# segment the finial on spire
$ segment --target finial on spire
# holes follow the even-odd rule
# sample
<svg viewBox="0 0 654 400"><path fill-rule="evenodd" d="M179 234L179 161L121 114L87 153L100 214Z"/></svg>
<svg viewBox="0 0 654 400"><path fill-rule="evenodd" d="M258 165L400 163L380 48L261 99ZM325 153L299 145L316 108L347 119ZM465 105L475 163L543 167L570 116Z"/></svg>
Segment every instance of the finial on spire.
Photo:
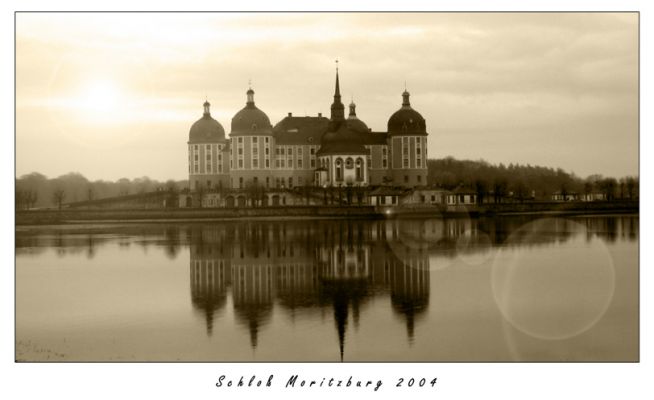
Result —
<svg viewBox="0 0 654 400"><path fill-rule="evenodd" d="M405 93L407 90L406 79L405 81L404 79L404 85Z"/></svg>
<svg viewBox="0 0 654 400"><path fill-rule="evenodd" d="M210 114L210 104L208 101L208 99L206 95L205 97L205 101L203 105L204 110L204 114L205 116L209 116Z"/></svg>
<svg viewBox="0 0 654 400"><path fill-rule="evenodd" d="M249 79L248 82L249 88L246 93L247 95L247 105L252 106L254 105L254 92L252 88L251 87L251 79Z"/></svg>

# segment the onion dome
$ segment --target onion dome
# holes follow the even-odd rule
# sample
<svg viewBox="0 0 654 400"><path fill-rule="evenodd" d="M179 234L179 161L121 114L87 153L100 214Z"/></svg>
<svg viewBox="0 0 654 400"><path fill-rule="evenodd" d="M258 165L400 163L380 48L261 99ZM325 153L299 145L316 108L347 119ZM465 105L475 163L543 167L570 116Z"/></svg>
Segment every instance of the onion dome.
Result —
<svg viewBox="0 0 654 400"><path fill-rule="evenodd" d="M349 106L349 115L346 121L347 127L354 131L361 133L368 133L371 131L366 124L356 116L355 110L356 106L354 102L351 102Z"/></svg>
<svg viewBox="0 0 654 400"><path fill-rule="evenodd" d="M189 136L189 143L205 143L220 142L225 140L225 133L224 129L220 123L211 117L210 112L210 103L206 100L203 105L204 107L204 112L203 117L194 123L190 129Z"/></svg>
<svg viewBox="0 0 654 400"><path fill-rule="evenodd" d="M268 117L264 112L257 108L254 102L254 91L250 88L247 92L247 105L233 116L231 126L231 135L249 135L272 134L272 126Z"/></svg>
<svg viewBox="0 0 654 400"><path fill-rule="evenodd" d="M388 133L392 135L410 134L413 135L427 135L425 119L416 111L411 106L409 100L410 93L405 90L402 95L403 99L402 107L391 116L388 121Z"/></svg>

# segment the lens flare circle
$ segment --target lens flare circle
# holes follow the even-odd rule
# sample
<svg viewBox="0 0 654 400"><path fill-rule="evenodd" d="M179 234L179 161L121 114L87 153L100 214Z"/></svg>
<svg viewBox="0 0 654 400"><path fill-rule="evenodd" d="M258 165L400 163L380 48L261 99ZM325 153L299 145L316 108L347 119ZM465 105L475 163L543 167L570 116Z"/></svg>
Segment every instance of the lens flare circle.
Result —
<svg viewBox="0 0 654 400"><path fill-rule="evenodd" d="M615 273L612 257L603 241L599 238L588 235L584 226L574 221L558 218L545 218L528 223L513 233L495 255L491 273L491 282L494 299L504 318L519 331L536 338L547 340L559 340L574 337L586 331L596 324L604 315L612 300L615 286Z"/></svg>

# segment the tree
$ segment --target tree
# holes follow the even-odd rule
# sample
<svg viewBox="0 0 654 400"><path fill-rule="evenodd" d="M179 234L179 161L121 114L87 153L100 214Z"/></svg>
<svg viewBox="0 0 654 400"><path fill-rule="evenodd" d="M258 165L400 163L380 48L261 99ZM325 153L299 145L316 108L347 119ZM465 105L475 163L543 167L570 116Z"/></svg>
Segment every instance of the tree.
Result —
<svg viewBox="0 0 654 400"><path fill-rule="evenodd" d="M206 190L202 184L198 182L197 186L195 191L197 200L198 207L201 208L203 207L203 200L206 193Z"/></svg>
<svg viewBox="0 0 654 400"><path fill-rule="evenodd" d="M633 177L627 177L626 182L626 192L629 199L632 200L636 197L635 194L638 184L637 179Z"/></svg>
<svg viewBox="0 0 654 400"><path fill-rule="evenodd" d="M262 185L257 182L253 181L249 181L246 183L245 190L247 194L251 201L252 206L256 206L260 204L260 202L265 194L265 190Z"/></svg>
<svg viewBox="0 0 654 400"><path fill-rule="evenodd" d="M514 189L514 198L516 198L520 203L524 202L524 198L528 197L528 191L527 187L523 181L519 181L515 184Z"/></svg>
<svg viewBox="0 0 654 400"><path fill-rule="evenodd" d="M506 180L502 179L496 179L493 184L494 200L495 203L501 203L506 195L507 193L507 189L508 185Z"/></svg>
<svg viewBox="0 0 654 400"><path fill-rule="evenodd" d="M483 202L487 192L487 184L484 180L480 179L476 179L474 184L475 190L477 197L477 203L481 205Z"/></svg>
<svg viewBox="0 0 654 400"><path fill-rule="evenodd" d="M53 191L53 195L52 199L54 204L57 205L59 210L61 210L63 202L66 198L66 194L64 190L60 188L58 188Z"/></svg>

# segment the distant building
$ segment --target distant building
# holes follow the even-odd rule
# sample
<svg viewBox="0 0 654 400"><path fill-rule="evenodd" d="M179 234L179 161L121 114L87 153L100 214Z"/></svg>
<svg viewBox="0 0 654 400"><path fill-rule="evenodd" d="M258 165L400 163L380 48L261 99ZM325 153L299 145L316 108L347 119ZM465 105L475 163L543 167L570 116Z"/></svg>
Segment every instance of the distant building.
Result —
<svg viewBox="0 0 654 400"><path fill-rule="evenodd" d="M253 90L248 88L246 106L232 117L229 138L220 123L211 117L209 101L205 102L203 117L194 123L189 131L188 150L189 180L191 191L210 189L245 189L254 185L270 189L285 189L301 186L334 187L351 186L364 187L384 184L409 188L425 185L427 181L427 135L425 119L411 107L408 91L404 90L401 108L389 117L386 132L373 132L356 114L356 105L352 102L349 106L349 116L345 117L345 107L341 100L339 76L337 69L334 95L329 119L320 115L313 117L296 117L290 113L273 127L266 114L255 105Z"/></svg>
<svg viewBox="0 0 654 400"><path fill-rule="evenodd" d="M551 199L554 201L568 202L569 201L577 201L580 199L578 194L576 192L572 192L562 193L561 191L557 191L552 194Z"/></svg>

